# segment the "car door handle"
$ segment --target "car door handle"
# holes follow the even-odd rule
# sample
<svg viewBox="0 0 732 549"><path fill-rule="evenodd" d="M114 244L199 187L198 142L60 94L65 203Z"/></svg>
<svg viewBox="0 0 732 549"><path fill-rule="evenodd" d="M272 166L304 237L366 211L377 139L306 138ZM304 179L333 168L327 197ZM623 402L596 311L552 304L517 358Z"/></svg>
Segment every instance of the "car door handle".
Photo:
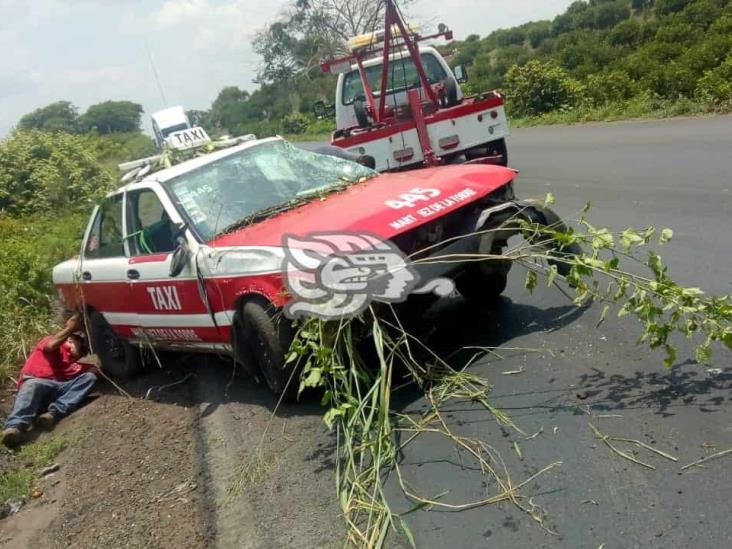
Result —
<svg viewBox="0 0 732 549"><path fill-rule="evenodd" d="M140 278L140 272L136 270L132 269L127 271L127 278L132 280L136 280Z"/></svg>
<svg viewBox="0 0 732 549"><path fill-rule="evenodd" d="M90 272L86 271L85 271L83 272L82 273L82 280L83 280L87 281L92 280L92 275Z"/></svg>

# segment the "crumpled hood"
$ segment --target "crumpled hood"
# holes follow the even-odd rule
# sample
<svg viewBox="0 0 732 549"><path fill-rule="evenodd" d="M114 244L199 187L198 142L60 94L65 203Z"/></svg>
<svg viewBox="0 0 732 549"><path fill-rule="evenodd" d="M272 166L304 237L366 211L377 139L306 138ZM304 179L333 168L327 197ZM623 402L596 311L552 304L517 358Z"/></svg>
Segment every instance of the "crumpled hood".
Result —
<svg viewBox="0 0 732 549"><path fill-rule="evenodd" d="M494 165L467 164L383 174L347 189L307 203L291 210L216 238L209 242L209 246L281 246L283 234L308 235L316 232L335 231L367 233L386 239L424 224L485 196L512 181L516 172L510 169Z"/></svg>

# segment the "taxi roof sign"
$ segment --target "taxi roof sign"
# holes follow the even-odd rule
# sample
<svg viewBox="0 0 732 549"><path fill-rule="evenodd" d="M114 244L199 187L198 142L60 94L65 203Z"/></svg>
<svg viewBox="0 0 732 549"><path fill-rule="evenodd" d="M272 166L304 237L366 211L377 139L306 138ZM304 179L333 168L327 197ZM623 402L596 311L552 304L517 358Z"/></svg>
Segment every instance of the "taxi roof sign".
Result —
<svg viewBox="0 0 732 549"><path fill-rule="evenodd" d="M165 140L165 142L170 149L177 150L188 150L211 144L211 139L203 128L198 126L196 127L190 128L171 133Z"/></svg>

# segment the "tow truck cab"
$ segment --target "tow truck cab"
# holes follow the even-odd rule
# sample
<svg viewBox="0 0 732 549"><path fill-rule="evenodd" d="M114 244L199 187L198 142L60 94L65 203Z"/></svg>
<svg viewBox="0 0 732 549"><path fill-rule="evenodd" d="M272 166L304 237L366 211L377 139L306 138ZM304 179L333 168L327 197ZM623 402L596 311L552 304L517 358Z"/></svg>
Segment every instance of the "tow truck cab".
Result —
<svg viewBox="0 0 732 549"><path fill-rule="evenodd" d="M425 99L416 67L407 50L402 50L390 55L386 105L392 108L408 104L407 89L420 89L421 99ZM348 72L339 74L337 82L335 103L336 125L337 131L359 125L354 106L355 99L363 97L365 93L357 65L353 64ZM458 102L463 100L463 94L458 81L443 57L433 46L419 47L420 55L429 84L436 84L449 78L456 85ZM383 60L381 57L368 60L363 63L367 77L375 98L379 98Z"/></svg>

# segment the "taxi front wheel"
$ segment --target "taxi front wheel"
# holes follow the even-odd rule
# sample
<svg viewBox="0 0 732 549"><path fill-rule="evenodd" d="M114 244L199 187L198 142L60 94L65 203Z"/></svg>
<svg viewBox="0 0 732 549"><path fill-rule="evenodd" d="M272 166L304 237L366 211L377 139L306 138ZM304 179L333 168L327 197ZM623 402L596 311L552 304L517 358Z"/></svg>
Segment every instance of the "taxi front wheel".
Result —
<svg viewBox="0 0 732 549"><path fill-rule="evenodd" d="M140 350L118 335L99 312L94 311L89 315L90 325L90 334L92 346L92 350L98 357L104 372L114 378L121 379L132 377L140 371L142 364Z"/></svg>
<svg viewBox="0 0 732 549"><path fill-rule="evenodd" d="M263 300L256 299L245 302L241 310L241 321L238 326L241 338L240 342L246 349L246 357L253 362L264 378L270 390L276 395L281 397L283 401L290 402L297 400L300 381L299 376L299 370L294 363L286 363L286 359L289 348L294 336L294 332L291 322L276 308Z"/></svg>

